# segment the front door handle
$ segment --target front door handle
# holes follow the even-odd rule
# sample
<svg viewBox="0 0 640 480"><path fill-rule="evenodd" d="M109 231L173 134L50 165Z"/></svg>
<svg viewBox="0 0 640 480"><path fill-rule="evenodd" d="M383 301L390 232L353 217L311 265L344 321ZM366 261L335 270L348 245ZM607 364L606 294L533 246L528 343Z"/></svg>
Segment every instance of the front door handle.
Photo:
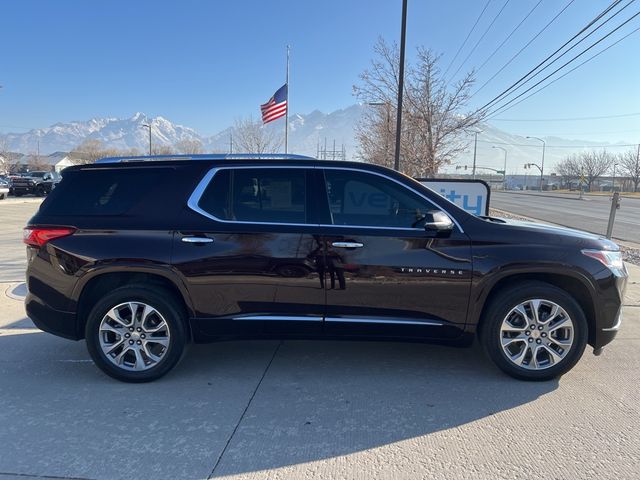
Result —
<svg viewBox="0 0 640 480"><path fill-rule="evenodd" d="M332 242L332 246L334 247L341 248L361 248L365 245L363 243L355 242Z"/></svg>
<svg viewBox="0 0 640 480"><path fill-rule="evenodd" d="M187 243L195 244L199 244L212 243L214 240L211 238L205 237L191 236L181 237L181 241Z"/></svg>

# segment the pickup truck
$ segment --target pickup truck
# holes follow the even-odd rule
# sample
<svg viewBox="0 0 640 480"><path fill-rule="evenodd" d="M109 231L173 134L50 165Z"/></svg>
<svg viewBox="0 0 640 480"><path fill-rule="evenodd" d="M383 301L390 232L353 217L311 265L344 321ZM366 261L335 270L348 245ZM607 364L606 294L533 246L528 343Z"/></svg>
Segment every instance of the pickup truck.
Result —
<svg viewBox="0 0 640 480"><path fill-rule="evenodd" d="M59 177L55 172L37 171L33 171L13 179L12 184L12 193L16 196L21 196L27 194L32 194L38 196L44 196L51 192L51 191L59 181Z"/></svg>

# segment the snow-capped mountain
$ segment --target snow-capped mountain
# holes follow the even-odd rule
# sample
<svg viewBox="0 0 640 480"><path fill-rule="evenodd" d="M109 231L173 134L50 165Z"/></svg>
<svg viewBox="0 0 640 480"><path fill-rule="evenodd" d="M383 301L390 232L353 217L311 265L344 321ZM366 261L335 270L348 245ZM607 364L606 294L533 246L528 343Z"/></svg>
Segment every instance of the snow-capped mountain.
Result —
<svg viewBox="0 0 640 480"><path fill-rule="evenodd" d="M145 152L148 144L148 131L143 125L152 124L152 140L155 145L173 145L184 140L202 139L194 129L174 124L161 116L150 118L139 112L127 119L109 118L96 118L86 121L76 121L68 123L57 123L50 127L32 130L25 133L12 133L0 135L0 141L6 144L8 150L24 153L34 153L38 147L42 155L57 151L69 151L76 147L83 141L89 139L96 139L102 141L105 147L120 149L128 149L135 148Z"/></svg>
<svg viewBox="0 0 640 480"><path fill-rule="evenodd" d="M233 127L229 127L210 137L204 137L192 128L175 124L160 116L151 118L140 112L129 118L95 118L90 120L56 124L47 128L35 129L25 133L0 134L0 144L7 150L28 154L36 151L39 142L40 154L47 154L58 151L70 151L86 139L99 139L106 148L127 149L137 148L142 154L148 149L148 131L143 125L152 124L152 145L172 146L183 140L200 140L206 152L228 152ZM371 108L361 105L353 105L327 114L316 110L308 114L292 114L289 118L289 152L316 156L318 145L323 148L326 140L327 149L332 151L334 140L338 151L344 146L348 159L355 159L357 151L357 143L355 139L355 127L365 108ZM489 124L479 126L482 133L478 136L477 155L477 165L501 169L503 162L503 152L493 146L506 148L508 152L508 173L514 172L517 167L522 169L522 164L532 162L539 163L541 159L541 142L518 135L514 135ZM547 143L545 159L545 171L567 155L580 150L589 145L602 145L603 142L544 137ZM471 165L473 158L473 135L469 135L467 149L453 162L458 165ZM276 132L282 132L284 123L280 120L269 124L265 128L272 129ZM622 151L611 144L614 153ZM448 166L445 171L454 171L454 166Z"/></svg>

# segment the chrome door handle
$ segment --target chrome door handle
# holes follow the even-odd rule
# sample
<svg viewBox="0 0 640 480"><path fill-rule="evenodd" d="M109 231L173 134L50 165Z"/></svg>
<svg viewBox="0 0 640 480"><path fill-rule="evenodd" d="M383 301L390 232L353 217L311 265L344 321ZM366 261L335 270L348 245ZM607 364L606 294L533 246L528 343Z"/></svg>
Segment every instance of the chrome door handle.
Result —
<svg viewBox="0 0 640 480"><path fill-rule="evenodd" d="M181 240L182 242L194 244L199 244L212 243L214 240L210 238L206 237L188 236L186 237L182 237Z"/></svg>
<svg viewBox="0 0 640 480"><path fill-rule="evenodd" d="M355 242L332 242L332 246L334 247L341 248L360 248L364 246L364 244L363 243Z"/></svg>

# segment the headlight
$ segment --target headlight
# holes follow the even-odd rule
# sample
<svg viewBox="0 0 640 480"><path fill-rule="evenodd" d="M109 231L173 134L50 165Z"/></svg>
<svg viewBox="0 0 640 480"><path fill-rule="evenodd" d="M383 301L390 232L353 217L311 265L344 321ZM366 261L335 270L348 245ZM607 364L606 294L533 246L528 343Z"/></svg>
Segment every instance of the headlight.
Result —
<svg viewBox="0 0 640 480"><path fill-rule="evenodd" d="M587 256L595 259L601 262L603 265L612 270L622 270L624 266L622 258L622 253L619 251L595 250L585 249L581 252Z"/></svg>

